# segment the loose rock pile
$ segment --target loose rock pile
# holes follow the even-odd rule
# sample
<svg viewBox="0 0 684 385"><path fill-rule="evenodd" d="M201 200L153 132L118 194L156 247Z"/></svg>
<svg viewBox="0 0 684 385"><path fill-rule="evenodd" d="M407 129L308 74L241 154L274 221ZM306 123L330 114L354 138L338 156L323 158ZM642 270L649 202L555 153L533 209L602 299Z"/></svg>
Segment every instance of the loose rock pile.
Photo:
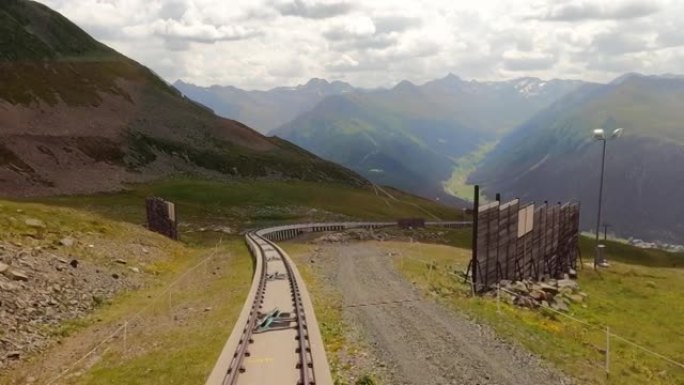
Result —
<svg viewBox="0 0 684 385"><path fill-rule="evenodd" d="M79 318L90 312L97 306L121 291L139 287L144 279L129 266L120 263L98 264L72 257L67 250L75 245L76 239L64 238L55 245L30 247L0 242L0 369L6 368L29 353L39 351L47 345L51 339L60 336L60 328L57 326L67 320Z"/></svg>
<svg viewBox="0 0 684 385"><path fill-rule="evenodd" d="M311 243L317 244L322 243L342 243L354 241L379 240L384 240L388 238L386 233L376 230L373 231L364 229L351 229L345 231L328 233L314 239Z"/></svg>
<svg viewBox="0 0 684 385"><path fill-rule="evenodd" d="M445 243L446 231L435 231L431 229L417 229L413 230L390 228L375 229L373 230L360 228L328 233L318 237L310 242L315 244L322 243L341 243L359 241L368 241L370 240L383 241L395 240L431 243Z"/></svg>
<svg viewBox="0 0 684 385"><path fill-rule="evenodd" d="M588 295L580 290L576 280L570 278L566 275L562 280L550 279L540 282L536 282L531 280L515 281L502 280L499 285L501 299L522 307L528 308L549 307L555 310L565 312L569 311L571 304L582 304L587 299ZM496 286L490 293L490 295L497 296Z"/></svg>

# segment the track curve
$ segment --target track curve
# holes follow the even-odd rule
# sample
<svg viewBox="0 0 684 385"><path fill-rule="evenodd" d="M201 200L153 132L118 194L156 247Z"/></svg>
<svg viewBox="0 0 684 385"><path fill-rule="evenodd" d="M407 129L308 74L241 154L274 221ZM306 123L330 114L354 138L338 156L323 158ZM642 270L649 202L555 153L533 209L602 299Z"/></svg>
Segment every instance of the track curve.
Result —
<svg viewBox="0 0 684 385"><path fill-rule="evenodd" d="M338 231L354 228L365 228L369 229L396 226L397 222L341 222L337 223L312 223L273 227L250 232L244 236L255 262L255 267L252 284L243 308L214 368L205 385L260 385L265 384L320 385L334 385L310 296L296 267L290 258L275 242L294 238L301 234L309 232ZM427 226L466 227L470 222L454 222L426 222Z"/></svg>

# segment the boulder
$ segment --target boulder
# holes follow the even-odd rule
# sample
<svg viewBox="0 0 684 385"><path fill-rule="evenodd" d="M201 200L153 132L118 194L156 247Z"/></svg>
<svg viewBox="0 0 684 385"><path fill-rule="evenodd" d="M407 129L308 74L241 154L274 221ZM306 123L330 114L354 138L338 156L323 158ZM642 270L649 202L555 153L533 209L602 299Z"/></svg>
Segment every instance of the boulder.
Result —
<svg viewBox="0 0 684 385"><path fill-rule="evenodd" d="M34 228L42 229L46 229L46 224L42 221L38 219L32 218L27 218L24 222L26 226Z"/></svg>
<svg viewBox="0 0 684 385"><path fill-rule="evenodd" d="M540 283L539 285L541 289L542 290L548 293L550 293L554 295L558 293L558 289L557 287L547 283Z"/></svg>
<svg viewBox="0 0 684 385"><path fill-rule="evenodd" d="M9 268L9 265L8 265L4 263L0 262L0 274L2 274L6 272Z"/></svg>
<svg viewBox="0 0 684 385"><path fill-rule="evenodd" d="M73 238L69 237L66 237L62 239L58 242L63 246L67 247L71 247L75 244L75 240Z"/></svg>
<svg viewBox="0 0 684 385"><path fill-rule="evenodd" d="M533 299L531 297L525 296L518 296L515 301L516 305L528 308L534 308L538 307L538 303Z"/></svg>
<svg viewBox="0 0 684 385"><path fill-rule="evenodd" d="M572 290L574 290L578 288L578 284L575 280L567 279L560 279L562 280L558 280L557 284L559 289L565 288L569 288Z"/></svg>
<svg viewBox="0 0 684 385"><path fill-rule="evenodd" d="M528 294L529 290L524 282L520 281L517 281L510 286L511 290L524 294Z"/></svg>
<svg viewBox="0 0 684 385"><path fill-rule="evenodd" d="M9 282L4 282L0 281L0 290L5 291L13 292L19 289L19 286L13 283Z"/></svg>
<svg viewBox="0 0 684 385"><path fill-rule="evenodd" d="M28 276L23 272L19 270L13 269L11 269L8 274L7 274L10 279L17 281L28 281Z"/></svg>
<svg viewBox="0 0 684 385"><path fill-rule="evenodd" d="M541 301L545 299L546 299L546 294L544 291L540 290L532 290L529 295L530 295L530 297L537 301Z"/></svg>
<svg viewBox="0 0 684 385"><path fill-rule="evenodd" d="M568 287L561 287L563 288L559 288L559 294L567 296L568 295L573 294L574 290L572 288Z"/></svg>
<svg viewBox="0 0 684 385"><path fill-rule="evenodd" d="M569 311L567 304L563 301L557 298L553 298L555 299L550 303L550 307L555 310L563 312L565 312Z"/></svg>

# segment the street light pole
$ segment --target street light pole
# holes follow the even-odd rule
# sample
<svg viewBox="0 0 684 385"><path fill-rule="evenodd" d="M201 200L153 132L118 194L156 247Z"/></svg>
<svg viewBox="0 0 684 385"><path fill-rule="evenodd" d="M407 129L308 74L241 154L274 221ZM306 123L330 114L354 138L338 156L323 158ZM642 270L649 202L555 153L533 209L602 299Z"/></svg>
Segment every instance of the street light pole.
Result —
<svg viewBox="0 0 684 385"><path fill-rule="evenodd" d="M600 228L602 209L602 201L604 180L605 168L605 164L606 146L607 142L606 138L601 139L603 143L602 160L601 172L600 181L598 203L597 217L596 232L596 254L594 260L594 269L599 264L603 263L602 257L600 251Z"/></svg>
<svg viewBox="0 0 684 385"><path fill-rule="evenodd" d="M608 265L603 257L602 249L606 246L600 244L600 233L602 209L603 190L604 182L605 168L606 146L609 139L616 139L622 134L623 130L622 128L615 129L609 138L605 134L604 129L594 129L594 139L599 140L603 142L601 172L599 190L598 204L596 228L596 246L594 262L594 269L598 266L606 267Z"/></svg>

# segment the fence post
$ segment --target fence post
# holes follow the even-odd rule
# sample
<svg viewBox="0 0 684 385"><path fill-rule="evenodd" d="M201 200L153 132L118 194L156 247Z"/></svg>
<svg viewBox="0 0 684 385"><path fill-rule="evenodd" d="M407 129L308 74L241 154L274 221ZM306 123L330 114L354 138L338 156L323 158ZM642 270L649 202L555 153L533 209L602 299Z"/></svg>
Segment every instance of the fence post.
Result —
<svg viewBox="0 0 684 385"><path fill-rule="evenodd" d="M168 291L167 292L167 300L169 316L171 318L173 318L173 308L172 304L171 295L172 287L169 287Z"/></svg>
<svg viewBox="0 0 684 385"><path fill-rule="evenodd" d="M497 313L501 314L500 313L500 283L497 283L497 292L496 296L497 304Z"/></svg>
<svg viewBox="0 0 684 385"><path fill-rule="evenodd" d="M472 271L471 276L472 282L471 286L472 290L472 294L475 295L476 291L476 287L478 278L477 276L478 256L478 247L477 243L478 235L479 195L479 185L475 185L474 188L473 213L472 212L473 219L472 223L473 227L472 236L472 250L471 265Z"/></svg>
<svg viewBox="0 0 684 385"><path fill-rule="evenodd" d="M608 326L606 326L606 352L605 367L606 377L608 377L610 373L610 330Z"/></svg>
<svg viewBox="0 0 684 385"><path fill-rule="evenodd" d="M123 337L124 352L124 356L128 355L127 354L127 330L128 322L127 320L124 324Z"/></svg>

